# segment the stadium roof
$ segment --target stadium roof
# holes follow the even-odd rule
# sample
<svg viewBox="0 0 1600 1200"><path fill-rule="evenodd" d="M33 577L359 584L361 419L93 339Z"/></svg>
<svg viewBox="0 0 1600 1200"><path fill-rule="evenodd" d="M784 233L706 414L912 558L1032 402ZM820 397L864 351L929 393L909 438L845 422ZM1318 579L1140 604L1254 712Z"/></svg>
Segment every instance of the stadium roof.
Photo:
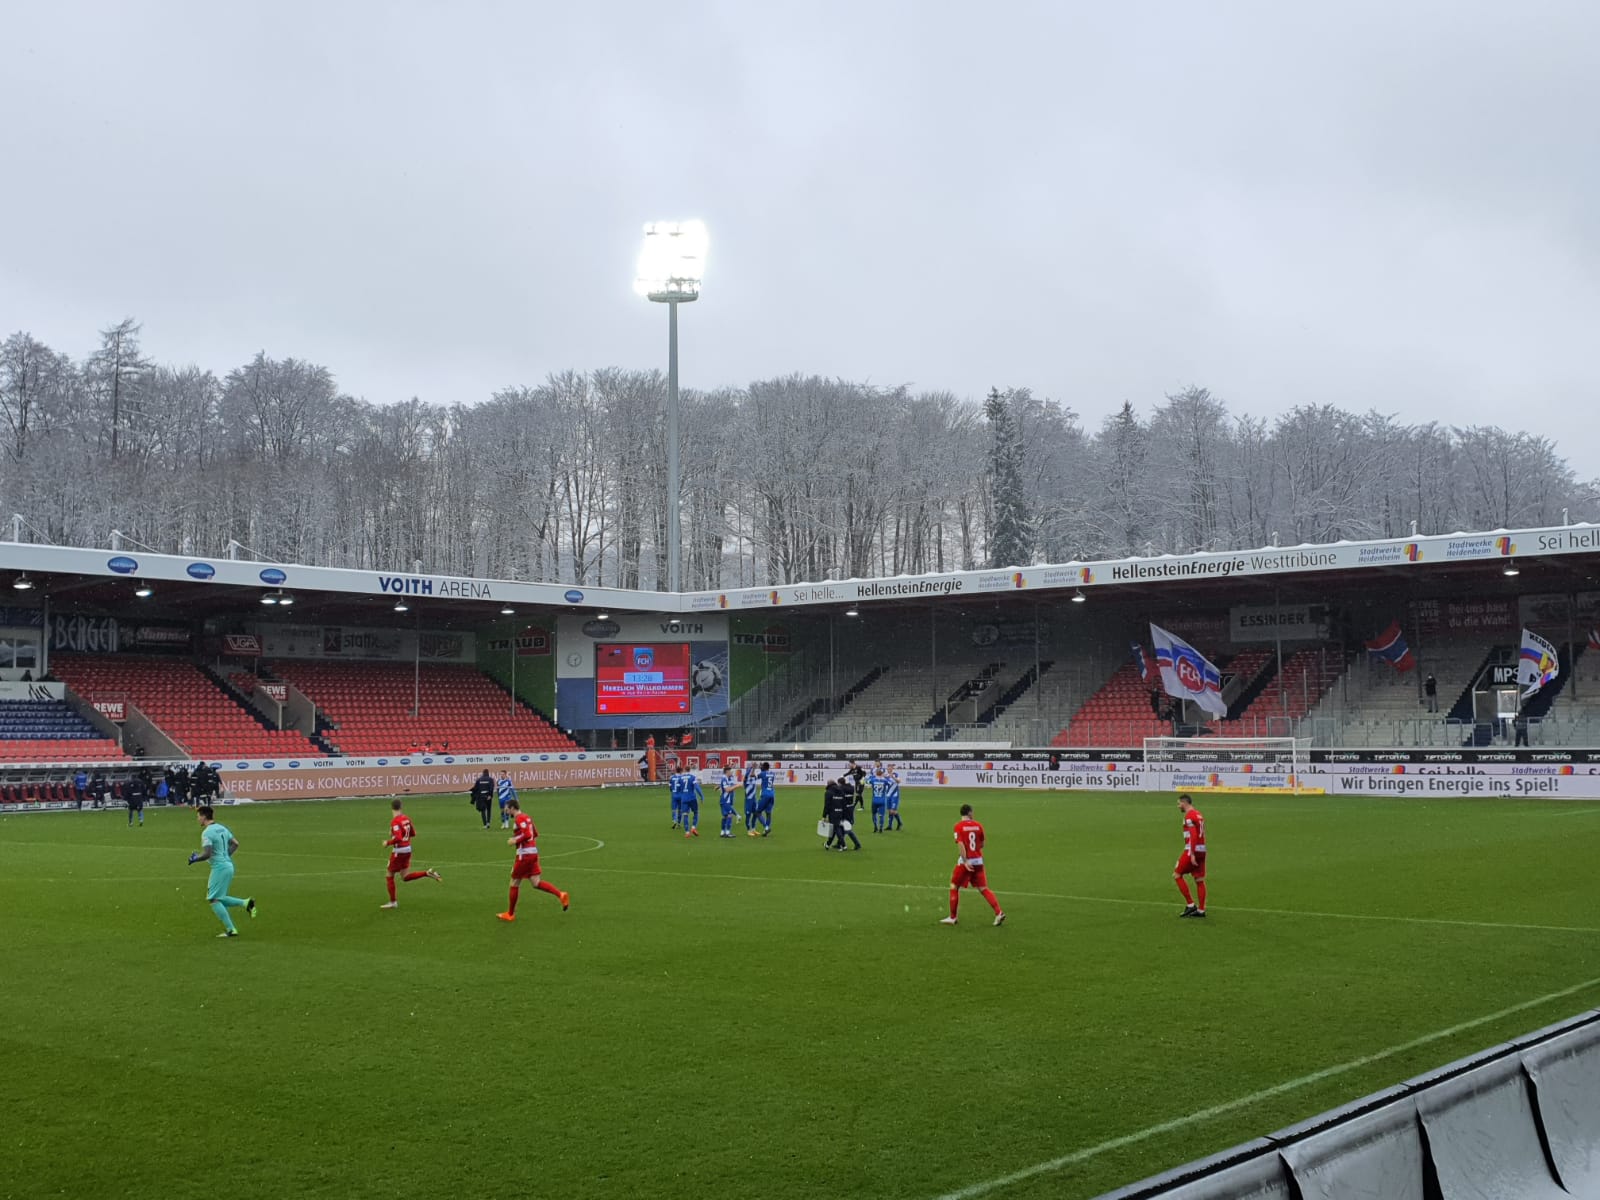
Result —
<svg viewBox="0 0 1600 1200"><path fill-rule="evenodd" d="M1078 591L1173 589L1175 600L1221 581L1253 580L1287 588L1308 586L1331 575L1386 578L1393 584L1437 581L1466 567L1481 579L1485 565L1510 562L1571 587L1594 582L1594 555L1600 555L1600 525L1565 526L1161 556L868 579L827 580L768 587L670 593L415 573L370 571L0 541L0 572L47 580L53 601L107 608L129 603L134 578L155 586L163 607L199 616L238 611L240 587L258 593L282 589L295 593L297 619L329 621L370 614L400 598L425 601L431 623L455 618L476 622L495 615L500 607L657 612L818 608L912 600L1062 598Z"/></svg>

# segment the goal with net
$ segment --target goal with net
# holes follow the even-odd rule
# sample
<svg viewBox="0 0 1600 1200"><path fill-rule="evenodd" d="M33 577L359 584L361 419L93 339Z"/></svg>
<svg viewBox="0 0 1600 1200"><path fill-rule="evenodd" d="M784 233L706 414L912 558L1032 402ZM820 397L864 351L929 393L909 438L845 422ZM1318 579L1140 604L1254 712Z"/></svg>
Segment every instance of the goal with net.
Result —
<svg viewBox="0 0 1600 1200"><path fill-rule="evenodd" d="M1247 775L1263 777L1248 784L1248 790L1303 792L1320 791L1303 785L1311 742L1308 738L1278 737L1236 738L1235 737L1151 737L1144 739L1144 761L1149 766L1166 765L1177 773L1214 775L1220 777L1211 786L1221 790L1244 790L1247 785L1236 777Z"/></svg>

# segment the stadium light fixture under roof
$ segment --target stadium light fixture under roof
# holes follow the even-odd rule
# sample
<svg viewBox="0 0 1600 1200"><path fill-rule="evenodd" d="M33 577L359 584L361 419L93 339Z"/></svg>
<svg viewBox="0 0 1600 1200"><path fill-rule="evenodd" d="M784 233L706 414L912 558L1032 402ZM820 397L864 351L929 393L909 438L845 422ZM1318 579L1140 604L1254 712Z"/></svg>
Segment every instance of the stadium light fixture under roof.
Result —
<svg viewBox="0 0 1600 1200"><path fill-rule="evenodd" d="M140 581L134 592L135 596L142 599L151 597L155 591L148 582Z"/></svg>
<svg viewBox="0 0 1600 1200"><path fill-rule="evenodd" d="M14 580L12 586L15 590L24 591L33 589L35 584L24 572Z"/></svg>

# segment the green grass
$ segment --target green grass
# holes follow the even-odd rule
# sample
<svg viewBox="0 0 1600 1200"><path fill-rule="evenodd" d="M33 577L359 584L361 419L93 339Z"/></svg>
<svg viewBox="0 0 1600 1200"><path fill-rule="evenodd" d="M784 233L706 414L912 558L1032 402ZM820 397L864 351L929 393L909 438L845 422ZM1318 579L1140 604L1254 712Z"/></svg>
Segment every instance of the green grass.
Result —
<svg viewBox="0 0 1600 1200"><path fill-rule="evenodd" d="M27 815L0 820L0 1149L0 1196L206 1197L589 1196L931 1197L1114 1140L1600 977L1600 927L1591 878L1600 807L1534 801L1207 797L1212 916L1183 922L1169 873L1181 838L1169 795L920 792L907 793L905 833L864 837L863 854L823 854L811 795L781 794L773 839L719 841L713 815L694 844L669 831L665 795L631 789L533 794L547 879L573 893L571 912L526 888L517 924L500 924L511 852L460 797L415 799L418 866L438 865L446 882L402 885L400 910L381 912L386 802L240 806L220 813L242 843L235 894L257 896L262 914L228 942L203 902L204 868L184 865L199 836L190 812L159 810L131 831L121 813ZM1090 1195L1273 1129L1600 1002L1594 982L1567 995L1082 1160L993 1193L1004 1200ZM999 930L976 895L965 896L959 928L941 927L957 804L971 799L989 832L989 876L1009 915Z"/></svg>

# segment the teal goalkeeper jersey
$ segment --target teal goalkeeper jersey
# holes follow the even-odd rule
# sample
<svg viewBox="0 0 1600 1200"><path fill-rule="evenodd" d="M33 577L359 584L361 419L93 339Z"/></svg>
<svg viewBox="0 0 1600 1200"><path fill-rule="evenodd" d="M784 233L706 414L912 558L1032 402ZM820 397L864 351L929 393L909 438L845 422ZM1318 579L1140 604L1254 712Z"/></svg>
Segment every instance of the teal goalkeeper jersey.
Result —
<svg viewBox="0 0 1600 1200"><path fill-rule="evenodd" d="M232 839L231 832L224 826L218 823L214 823L205 827L202 833L202 843L204 847L209 847L212 852L209 862L212 867L232 865L229 850L229 844Z"/></svg>

